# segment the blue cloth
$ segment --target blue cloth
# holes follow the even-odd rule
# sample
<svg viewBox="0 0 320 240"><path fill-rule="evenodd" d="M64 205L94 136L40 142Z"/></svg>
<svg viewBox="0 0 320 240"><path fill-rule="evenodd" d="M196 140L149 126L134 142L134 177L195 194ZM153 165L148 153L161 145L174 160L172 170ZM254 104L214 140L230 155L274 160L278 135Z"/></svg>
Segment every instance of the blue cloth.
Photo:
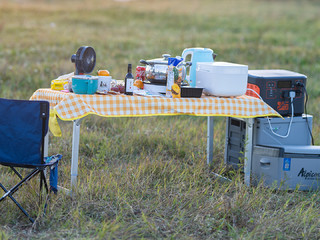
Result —
<svg viewBox="0 0 320 240"><path fill-rule="evenodd" d="M54 167L50 168L50 180L49 178L50 183L50 187L52 191L56 194L58 191L58 165L57 163Z"/></svg>
<svg viewBox="0 0 320 240"><path fill-rule="evenodd" d="M12 100L0 98L0 163L8 165L25 165L30 166L41 165L42 157L41 153L42 137L42 125L45 124L45 129L44 134L46 134L48 130L49 110L49 103L45 101ZM45 122L43 122L42 114L46 115Z"/></svg>
<svg viewBox="0 0 320 240"><path fill-rule="evenodd" d="M168 65L170 65L177 66L182 60L183 62L183 58L177 58L169 57L168 60Z"/></svg>
<svg viewBox="0 0 320 240"><path fill-rule="evenodd" d="M50 184L50 189L55 193L59 192L58 191L58 163L59 161L62 157L63 156L59 154L48 157L45 157L45 160L46 164L52 165L50 168L50 176L49 180Z"/></svg>

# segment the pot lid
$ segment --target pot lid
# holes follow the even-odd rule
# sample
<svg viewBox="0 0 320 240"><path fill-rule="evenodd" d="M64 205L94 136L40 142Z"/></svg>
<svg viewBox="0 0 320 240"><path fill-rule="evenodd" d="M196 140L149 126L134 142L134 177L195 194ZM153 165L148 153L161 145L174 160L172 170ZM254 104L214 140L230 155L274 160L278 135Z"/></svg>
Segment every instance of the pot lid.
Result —
<svg viewBox="0 0 320 240"><path fill-rule="evenodd" d="M164 58L157 58L149 60L140 60L140 62L146 64L150 65L159 64L168 65L168 58L172 55L168 54L163 54L162 57Z"/></svg>

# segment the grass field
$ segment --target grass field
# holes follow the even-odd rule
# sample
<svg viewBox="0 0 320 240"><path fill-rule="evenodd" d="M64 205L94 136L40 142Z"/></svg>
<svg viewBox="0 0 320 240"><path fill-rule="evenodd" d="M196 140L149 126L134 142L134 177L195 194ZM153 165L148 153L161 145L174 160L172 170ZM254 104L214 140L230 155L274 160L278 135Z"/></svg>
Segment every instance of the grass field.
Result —
<svg viewBox="0 0 320 240"><path fill-rule="evenodd" d="M206 117L182 117L100 118L91 116L84 120L81 128L79 184L74 199L62 194L52 197L46 218L40 215L33 226L9 200L0 204L0 239L320 239L320 197L318 192L280 191L260 186L249 188L243 184L243 174L239 172L226 172L223 160L225 129L224 118L216 118L214 162L210 168L206 165ZM159 57L166 52L174 56L180 55L185 47L209 47L218 54L217 60L247 64L250 69L287 69L308 75L307 89L309 94L308 113L314 115L313 132L316 145L320 144L320 118L319 114L320 88L320 2L316 0L281 0L277 1L259 0L220 1L208 0L135 0L129 1L77 0L0 0L0 97L7 98L28 99L37 88L50 87L51 80L61 75L75 71L69 57L82 45L93 46L97 54L97 62L95 70L107 68L115 79L123 79L126 73L127 64L139 65L139 60ZM64 157L59 169L59 184L69 187L72 123L60 122L63 133L63 138L50 137L50 153L61 153ZM16 196L35 216L40 206L32 204L37 198L28 187L23 187ZM1 179L10 185L14 177L5 168L0 168ZM212 176L211 171L228 175L233 181L222 183Z"/></svg>

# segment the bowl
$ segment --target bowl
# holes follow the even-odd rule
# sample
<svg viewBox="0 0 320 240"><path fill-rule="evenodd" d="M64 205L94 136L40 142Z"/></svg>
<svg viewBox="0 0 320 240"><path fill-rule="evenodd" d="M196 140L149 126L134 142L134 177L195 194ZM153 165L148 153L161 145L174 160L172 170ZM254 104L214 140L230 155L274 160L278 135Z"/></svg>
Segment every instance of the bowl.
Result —
<svg viewBox="0 0 320 240"><path fill-rule="evenodd" d="M98 87L98 77L91 76L87 75L76 75L72 77L72 89L74 93L79 94L93 94L97 91Z"/></svg>

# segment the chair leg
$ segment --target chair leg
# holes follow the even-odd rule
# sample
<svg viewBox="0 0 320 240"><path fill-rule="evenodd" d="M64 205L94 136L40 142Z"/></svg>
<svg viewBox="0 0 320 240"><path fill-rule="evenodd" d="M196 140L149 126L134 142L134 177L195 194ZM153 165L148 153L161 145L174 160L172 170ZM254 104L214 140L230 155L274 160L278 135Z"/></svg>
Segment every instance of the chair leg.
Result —
<svg viewBox="0 0 320 240"><path fill-rule="evenodd" d="M13 195L22 185L24 183L28 181L32 178L39 173L39 169L36 169L34 170L30 173L21 181L9 190L3 197L3 198L7 197L5 196L10 194Z"/></svg>
<svg viewBox="0 0 320 240"><path fill-rule="evenodd" d="M33 224L34 222L34 220L25 210L16 200L10 193L7 195L5 195L9 192L0 182L0 187L3 189L6 194L0 199L0 202L5 199L6 196L9 196L10 198L17 206L28 218Z"/></svg>
<svg viewBox="0 0 320 240"><path fill-rule="evenodd" d="M7 190L1 183L0 187L5 191L5 194L0 198L0 202L4 200L5 198L9 196L10 198L19 208L29 219L33 224L34 222L34 220L30 216L24 209L16 200L12 195L20 188L23 184L24 183L28 181L40 172L40 170L39 169L35 169L30 173L21 181L9 190Z"/></svg>
<svg viewBox="0 0 320 240"><path fill-rule="evenodd" d="M42 175L44 185L47 193L49 192L49 190L46 179L44 171L45 170L41 171L41 175Z"/></svg>
<svg viewBox="0 0 320 240"><path fill-rule="evenodd" d="M44 216L46 211L47 205L47 203L50 199L50 191L45 177L44 170L45 169L35 169L24 178L22 180L22 176L13 168L12 168L14 172L18 175L21 180L21 181L9 190L7 190L0 182L0 187L2 188L5 193L0 199L0 202L4 200L8 196L18 207L28 218L34 224L34 220L25 210L16 200L12 195L25 183L26 183L31 179L38 174L40 175L40 192L39 196L40 204L38 205L41 205L42 199L42 189L44 185L47 194L45 203L44 208Z"/></svg>
<svg viewBox="0 0 320 240"><path fill-rule="evenodd" d="M47 194L49 191L48 186L46 180L44 172L44 170L41 170L40 173L40 205L42 201L42 197L41 195L43 186L44 184Z"/></svg>
<svg viewBox="0 0 320 240"><path fill-rule="evenodd" d="M10 167L13 172L14 172L22 181L23 177L14 167ZM26 181L26 185L28 185L39 198L39 195L31 185L29 185Z"/></svg>
<svg viewBox="0 0 320 240"><path fill-rule="evenodd" d="M13 167L10 167L15 174L22 180L23 178L21 174Z"/></svg>
<svg viewBox="0 0 320 240"><path fill-rule="evenodd" d="M42 201L42 189L44 184L46 190L46 194L47 193L45 202L44 207L44 215L46 214L46 210L48 203L48 202L50 198L50 191L48 187L44 172L44 170L41 170L40 175L40 201L39 205L41 205Z"/></svg>

